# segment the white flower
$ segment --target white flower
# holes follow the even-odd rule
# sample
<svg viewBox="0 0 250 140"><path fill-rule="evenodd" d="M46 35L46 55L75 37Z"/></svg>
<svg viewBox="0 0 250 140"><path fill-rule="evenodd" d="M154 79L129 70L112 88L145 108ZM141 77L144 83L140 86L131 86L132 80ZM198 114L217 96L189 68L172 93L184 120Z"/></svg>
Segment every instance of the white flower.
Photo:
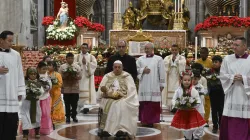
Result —
<svg viewBox="0 0 250 140"><path fill-rule="evenodd" d="M195 99L192 97L189 98L189 103L192 103L190 104L194 103Z"/></svg>
<svg viewBox="0 0 250 140"><path fill-rule="evenodd" d="M184 105L185 103L186 105L186 98L184 97L182 98L180 98L180 104Z"/></svg>

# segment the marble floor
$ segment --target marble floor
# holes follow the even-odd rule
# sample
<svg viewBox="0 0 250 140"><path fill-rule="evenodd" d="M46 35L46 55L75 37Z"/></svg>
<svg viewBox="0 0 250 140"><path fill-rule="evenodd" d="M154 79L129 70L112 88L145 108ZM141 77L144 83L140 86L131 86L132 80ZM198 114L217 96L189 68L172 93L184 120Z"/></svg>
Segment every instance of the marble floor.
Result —
<svg viewBox="0 0 250 140"><path fill-rule="evenodd" d="M77 117L78 117L79 121L78 123L63 124L58 126L56 126L56 130L55 130L49 135L40 137L40 140L100 140L100 139L97 135L96 137L97 125L97 109L93 109L87 114L85 114L79 113ZM151 128L141 127L138 121L138 130L137 135L135 139L138 140L184 140L184 138L182 132L176 130L169 127L172 119L173 118L173 114L166 110L165 109L161 119L165 122L163 122L154 125L154 128ZM210 131L212 131L212 126L208 127L210 128L205 128L204 131L204 135L201 140L218 140L218 134L214 134ZM36 140L32 134L29 136L29 140ZM101 138L104 140L111 140L115 139L111 137L109 138ZM22 139L22 135L20 134L17 138L17 140L21 140Z"/></svg>

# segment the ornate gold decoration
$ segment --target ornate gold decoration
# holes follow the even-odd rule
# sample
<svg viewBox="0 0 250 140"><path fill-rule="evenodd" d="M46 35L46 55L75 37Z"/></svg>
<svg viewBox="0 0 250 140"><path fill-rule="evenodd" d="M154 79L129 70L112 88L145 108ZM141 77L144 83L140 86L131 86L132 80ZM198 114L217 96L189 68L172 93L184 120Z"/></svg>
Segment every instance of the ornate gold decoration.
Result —
<svg viewBox="0 0 250 140"><path fill-rule="evenodd" d="M181 31L163 30L154 30L156 31L148 30L142 30L142 36L138 34L138 31L134 30L123 30L119 31L111 30L110 33L110 40L109 42L111 47L117 46L116 45L117 41L122 40L130 41L128 40L132 38L132 40L136 41L137 39L136 35L137 33L137 36L141 36L141 37L143 41L149 39L147 38L151 38L152 40L156 45L162 42L162 37L167 37L168 39L168 43L169 45L176 44L183 47L184 49L186 46L186 31ZM144 38L143 36L144 34ZM134 35L134 39L133 37Z"/></svg>
<svg viewBox="0 0 250 140"><path fill-rule="evenodd" d="M114 13L114 18L113 29L116 30L122 30L122 24L121 13Z"/></svg>
<svg viewBox="0 0 250 140"><path fill-rule="evenodd" d="M124 22L123 25L123 29L140 29L142 25L141 26L141 21L139 19L140 11L134 7L133 6L131 0L129 3L129 8L126 9L124 13L122 18Z"/></svg>
<svg viewBox="0 0 250 140"><path fill-rule="evenodd" d="M127 8L123 16L123 22L124 24L123 29L138 29L142 28L142 23L147 17L147 21L153 25L157 26L158 25L163 24L168 26L168 30L172 30L173 28L176 30L184 30L182 29L188 30L187 26L186 25L190 18L189 14L186 14L189 16L184 16L186 12L190 13L186 7L185 7L184 11L177 13L175 13L174 8L174 4L172 0L140 0L139 10L134 7L133 6L131 2L129 4L129 8ZM184 4L184 0L182 0L183 5Z"/></svg>
<svg viewBox="0 0 250 140"><path fill-rule="evenodd" d="M152 36L151 34L146 35L141 31L143 30L139 30L136 34L137 35L132 36L128 35L127 39L128 37L127 41L139 41L137 42L147 41L152 42L153 41Z"/></svg>

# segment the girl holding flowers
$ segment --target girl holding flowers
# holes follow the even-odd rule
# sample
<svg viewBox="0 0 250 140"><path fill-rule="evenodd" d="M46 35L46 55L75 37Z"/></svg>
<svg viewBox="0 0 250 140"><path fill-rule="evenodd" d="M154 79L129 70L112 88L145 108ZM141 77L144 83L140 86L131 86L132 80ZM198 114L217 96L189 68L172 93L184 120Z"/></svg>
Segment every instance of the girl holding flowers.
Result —
<svg viewBox="0 0 250 140"><path fill-rule="evenodd" d="M36 68L29 67L26 72L25 82L26 86L26 96L22 102L21 111L20 113L22 122L23 138L24 140L27 139L28 139L29 130L34 128L35 130L35 134L36 138L39 138L40 136L39 132L40 128L40 122L41 116L40 103L39 99L40 97L44 92L43 86L42 85L39 79L39 75Z"/></svg>
<svg viewBox="0 0 250 140"><path fill-rule="evenodd" d="M43 88L44 88L44 92L40 98L40 104L42 116L41 117L41 121L40 134L49 135L53 130L51 118L50 112L51 114L51 108L50 104L51 102L51 98L49 92L52 87L52 84L50 78L47 73L47 66L46 62L42 61L38 63L37 69L40 77L39 79L42 84Z"/></svg>
<svg viewBox="0 0 250 140"><path fill-rule="evenodd" d="M48 67L49 75L51 79L52 83L52 89L50 90L51 102L51 116L54 128L55 128L55 125L60 124L64 122L65 122L65 113L61 96L61 88L63 83L62 80L61 74L57 72L57 65L55 61L49 61L48 63Z"/></svg>
<svg viewBox="0 0 250 140"><path fill-rule="evenodd" d="M196 109L201 102L198 91L192 86L192 79L193 75L191 71L185 70L187 71L182 72L181 77L181 86L176 90L172 100L172 104L178 109L172 121L171 126L172 127L178 130L182 130L184 134L184 136L186 140L190 139L199 139L198 137L194 137L193 132L200 127L203 127L206 123L202 116L200 114Z"/></svg>

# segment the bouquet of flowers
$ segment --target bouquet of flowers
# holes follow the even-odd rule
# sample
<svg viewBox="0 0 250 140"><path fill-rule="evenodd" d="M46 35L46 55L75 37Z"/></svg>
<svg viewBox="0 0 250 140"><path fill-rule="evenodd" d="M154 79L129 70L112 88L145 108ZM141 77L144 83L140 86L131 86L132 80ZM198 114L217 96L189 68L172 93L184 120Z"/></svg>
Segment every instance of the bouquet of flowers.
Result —
<svg viewBox="0 0 250 140"><path fill-rule="evenodd" d="M26 86L26 91L27 97L35 99L38 99L39 97L44 91L41 85L31 82L29 83L27 83Z"/></svg>
<svg viewBox="0 0 250 140"><path fill-rule="evenodd" d="M193 108L198 104L196 99L193 97L187 96L183 96L181 97L176 99L175 108L182 109L191 109Z"/></svg>
<svg viewBox="0 0 250 140"><path fill-rule="evenodd" d="M52 85L57 85L58 83L58 79L54 76L49 77L51 78Z"/></svg>
<svg viewBox="0 0 250 140"><path fill-rule="evenodd" d="M40 81L44 89L49 90L50 86L48 79L41 77L40 76Z"/></svg>
<svg viewBox="0 0 250 140"><path fill-rule="evenodd" d="M208 85L214 87L212 86L216 86L221 85L221 84L220 80L218 76L219 76L219 73L216 73L212 68L211 70L207 70L206 74L205 78L206 77L208 84Z"/></svg>
<svg viewBox="0 0 250 140"><path fill-rule="evenodd" d="M63 69L63 73L67 76L74 77L76 77L77 73L77 69L75 67L69 66L65 69Z"/></svg>

